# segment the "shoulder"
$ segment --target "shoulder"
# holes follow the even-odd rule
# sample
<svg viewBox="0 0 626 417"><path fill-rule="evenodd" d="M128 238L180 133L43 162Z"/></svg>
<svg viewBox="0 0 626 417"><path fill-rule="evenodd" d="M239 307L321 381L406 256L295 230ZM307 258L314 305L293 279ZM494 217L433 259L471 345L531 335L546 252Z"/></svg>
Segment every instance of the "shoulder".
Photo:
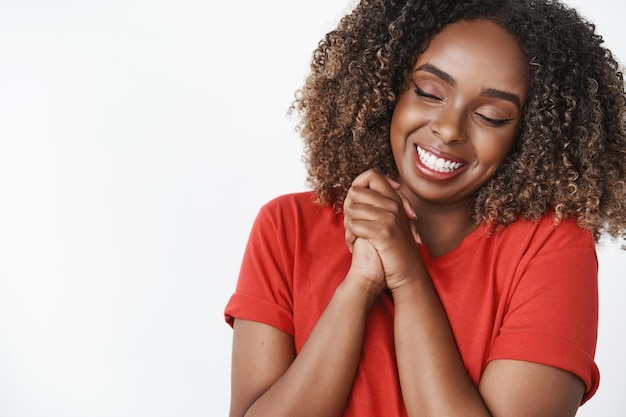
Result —
<svg viewBox="0 0 626 417"><path fill-rule="evenodd" d="M317 195L310 191L285 194L278 196L270 200L263 205L260 210L261 215L277 219L279 218L284 220L297 219L300 221L313 217L314 218L318 216L337 217L337 213L335 213L332 207L328 205L320 205L317 201Z"/></svg>
<svg viewBox="0 0 626 417"><path fill-rule="evenodd" d="M262 211L275 211L299 209L310 210L321 207L316 202L316 194L311 191L306 191L302 192L298 192L285 194L275 197L267 202L262 207Z"/></svg>
<svg viewBox="0 0 626 417"><path fill-rule="evenodd" d="M583 263L590 266L597 265L596 247L592 232L579 226L576 218L568 218L557 221L553 211L549 211L536 220L519 219L507 226L493 232L488 238L481 241L484 246L485 254L494 259L498 259L510 266L516 265L515 267L518 272L537 264L544 260L548 260L555 265L567 262L574 264Z"/></svg>
<svg viewBox="0 0 626 417"><path fill-rule="evenodd" d="M332 206L328 205L320 205L317 201L317 195L311 191L280 195L270 200L261 207L257 220L257 222L267 223L271 224L274 229L280 229L292 234L298 232L306 233L315 229L326 228L333 226L338 226L343 224L343 216L335 212Z"/></svg>
<svg viewBox="0 0 626 417"><path fill-rule="evenodd" d="M502 229L495 232L496 238L505 241L510 241L514 242L518 245L523 242L532 247L546 249L559 247L563 248L568 247L586 247L595 248L595 243L592 231L581 227L578 223L576 218L572 217L557 221L554 211L550 210L536 220L519 219L510 225Z"/></svg>

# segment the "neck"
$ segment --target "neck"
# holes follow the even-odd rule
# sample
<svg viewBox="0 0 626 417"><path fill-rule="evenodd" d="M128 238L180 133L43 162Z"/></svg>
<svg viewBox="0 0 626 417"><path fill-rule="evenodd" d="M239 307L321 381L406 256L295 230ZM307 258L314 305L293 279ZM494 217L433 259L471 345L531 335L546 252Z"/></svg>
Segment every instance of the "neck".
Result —
<svg viewBox="0 0 626 417"><path fill-rule="evenodd" d="M464 201L457 204L447 205L440 205L427 203L422 201L416 202L414 200L413 204L418 217L416 221L417 229L423 242L432 256L440 256L452 250L458 246L466 236L472 232L476 227L474 222L470 215L470 207L471 201Z"/></svg>

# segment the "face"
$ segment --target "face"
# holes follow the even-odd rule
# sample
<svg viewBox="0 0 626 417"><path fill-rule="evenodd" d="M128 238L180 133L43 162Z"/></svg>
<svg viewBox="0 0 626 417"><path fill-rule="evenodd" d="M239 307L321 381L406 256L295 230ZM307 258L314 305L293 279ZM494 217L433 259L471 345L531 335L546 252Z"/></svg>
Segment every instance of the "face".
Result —
<svg viewBox="0 0 626 417"><path fill-rule="evenodd" d="M475 192L489 179L511 150L517 138L523 110L527 97L528 66L517 42L509 33L493 22L486 20L462 21L447 26L433 38L414 66L406 87L398 99L391 122L390 136L393 153L404 191L414 204L425 203L448 204L467 203Z"/></svg>

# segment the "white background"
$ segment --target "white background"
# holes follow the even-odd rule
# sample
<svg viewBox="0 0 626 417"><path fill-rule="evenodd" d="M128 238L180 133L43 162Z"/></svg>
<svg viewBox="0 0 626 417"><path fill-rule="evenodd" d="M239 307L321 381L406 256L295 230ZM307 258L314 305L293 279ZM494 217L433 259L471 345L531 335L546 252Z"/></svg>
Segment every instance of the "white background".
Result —
<svg viewBox="0 0 626 417"><path fill-rule="evenodd" d="M260 205L278 194L306 189L300 142L285 111L305 76L312 50L348 6L347 0L272 1L128 0L0 0L0 417L147 416L226 416L228 407L231 330L223 321L223 309L234 287L247 234ZM626 332L623 322L626 312L625 252L619 252L613 243L600 252L601 318L597 360L603 376L600 392L578 413L582 416L625 416ZM626 45L622 42L626 9L619 0L578 0L573 3L592 19L620 60L626 61Z"/></svg>

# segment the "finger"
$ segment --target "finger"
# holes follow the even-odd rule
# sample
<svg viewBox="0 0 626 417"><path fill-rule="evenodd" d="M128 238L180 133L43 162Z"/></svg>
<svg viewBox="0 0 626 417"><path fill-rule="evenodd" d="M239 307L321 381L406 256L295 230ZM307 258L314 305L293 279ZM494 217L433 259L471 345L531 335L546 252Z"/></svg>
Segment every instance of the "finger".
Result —
<svg viewBox="0 0 626 417"><path fill-rule="evenodd" d="M346 228L346 236L347 242L349 238L352 246L357 239L362 238L368 240L373 239L379 236L381 228L379 223L375 221L365 220L360 219L351 221Z"/></svg>
<svg viewBox="0 0 626 417"><path fill-rule="evenodd" d="M389 212L372 206L356 204L350 207L351 216L344 222L346 241L349 245L358 238L372 239L377 237L385 230L391 230L394 224L400 225L396 222L397 216L406 215L402 211L395 214ZM415 243L421 245L422 241L413 217L403 221L407 223L412 237Z"/></svg>
<svg viewBox="0 0 626 417"><path fill-rule="evenodd" d="M389 221L390 212L384 208L378 207L371 204L364 204L352 202L345 206L344 211L344 238L349 248L352 248L356 239L360 237L370 237L374 235L374 226L379 227ZM363 225L368 225L367 230L367 236L363 236ZM398 207L396 203L395 207L397 213ZM395 215L405 215L399 212ZM365 191L371 192L370 189ZM372 200L376 202L378 200Z"/></svg>
<svg viewBox="0 0 626 417"><path fill-rule="evenodd" d="M348 192L344 204L344 212L350 214L351 207L357 204L364 205L368 205L388 211L397 211L401 203L401 199L393 189L391 189L391 194L387 195L384 195L374 189L357 186L352 186Z"/></svg>
<svg viewBox="0 0 626 417"><path fill-rule="evenodd" d="M400 198L402 202L403 207L408 218L412 220L418 219L415 211L411 204L404 194L399 190L396 190L396 192Z"/></svg>
<svg viewBox="0 0 626 417"><path fill-rule="evenodd" d="M417 232L417 227L413 221L411 221L410 224L410 229L414 240L417 245L422 245L422 241L418 231Z"/></svg>
<svg viewBox="0 0 626 417"><path fill-rule="evenodd" d="M391 178L389 177L385 177L386 179L393 189L398 190L400 187L402 185Z"/></svg>
<svg viewBox="0 0 626 417"><path fill-rule="evenodd" d="M395 190L402 200L403 206L407 215L411 219L416 219L417 217L415 212L412 206L408 200L400 190L401 184L389 177L386 177L386 179L393 189Z"/></svg>
<svg viewBox="0 0 626 417"><path fill-rule="evenodd" d="M388 204L389 207L382 207L369 204L353 203L344 214L344 227L349 228L350 223L358 220L374 222L382 226L392 227L394 225L406 223L406 215L402 206L398 203Z"/></svg>
<svg viewBox="0 0 626 417"><path fill-rule="evenodd" d="M352 186L372 189L387 197L395 200L394 190L395 191L393 184L389 180L389 178L381 174L374 169L369 169L355 178L352 183Z"/></svg>
<svg viewBox="0 0 626 417"><path fill-rule="evenodd" d="M354 248L354 244L357 238L357 237L353 232L349 225L346 225L344 234L344 238L350 252L351 253L352 253Z"/></svg>
<svg viewBox="0 0 626 417"><path fill-rule="evenodd" d="M409 201L403 193L398 189L396 191L402 201L403 207L407 216L410 221L410 229L416 244L421 245L422 241L418 231L417 232L417 227L414 221L417 219L416 213Z"/></svg>

